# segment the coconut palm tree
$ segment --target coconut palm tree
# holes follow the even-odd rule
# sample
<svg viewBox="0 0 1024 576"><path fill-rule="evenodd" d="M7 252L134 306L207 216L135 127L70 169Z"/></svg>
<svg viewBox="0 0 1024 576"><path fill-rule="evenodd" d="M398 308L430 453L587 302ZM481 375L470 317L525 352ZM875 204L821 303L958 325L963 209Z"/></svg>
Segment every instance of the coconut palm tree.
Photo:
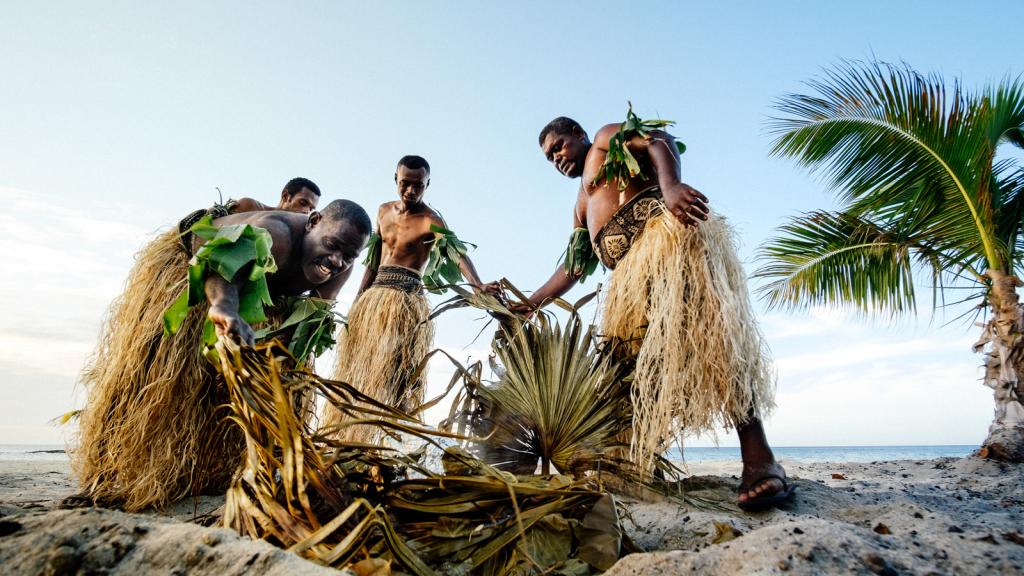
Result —
<svg viewBox="0 0 1024 576"><path fill-rule="evenodd" d="M796 308L818 305L851 305L863 312L888 314L892 318L915 310L917 285L932 284L932 309L947 301L946 294L954 288L987 317L976 351L985 351L985 384L995 390L995 417L981 451L982 456L1024 462L1024 312L1018 298L1024 254L1024 169L1007 154L1004 144L1024 148L1024 85L1018 77L972 92L955 80L950 87L939 75L922 75L907 66L872 62L842 62L808 84L813 94L788 94L775 104L781 115L769 123L776 136L772 152L818 172L837 194L842 208L833 212L813 212L795 217L760 249L761 266L754 275L768 281L760 290L770 306Z"/></svg>

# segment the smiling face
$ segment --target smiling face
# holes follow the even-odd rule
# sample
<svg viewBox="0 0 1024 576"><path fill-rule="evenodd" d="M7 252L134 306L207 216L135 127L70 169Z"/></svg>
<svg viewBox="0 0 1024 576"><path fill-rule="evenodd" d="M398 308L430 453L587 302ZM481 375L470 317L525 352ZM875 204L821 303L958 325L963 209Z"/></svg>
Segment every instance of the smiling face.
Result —
<svg viewBox="0 0 1024 576"><path fill-rule="evenodd" d="M413 169L403 165L399 165L396 171L395 178L398 189L398 195L401 200L406 206L415 205L421 203L426 190L429 185L429 173L428 169L424 167Z"/></svg>
<svg viewBox="0 0 1024 576"><path fill-rule="evenodd" d="M561 173L570 178L575 178L582 175L584 168L586 156L589 146L589 141L583 132L575 129L571 132L564 133L548 132L543 141L541 147L546 159Z"/></svg>
<svg viewBox="0 0 1024 576"><path fill-rule="evenodd" d="M281 199L277 209L307 214L315 210L320 197L308 188L304 187L292 194L286 190L282 192Z"/></svg>
<svg viewBox="0 0 1024 576"><path fill-rule="evenodd" d="M344 218L325 218L319 213L313 211L306 226L306 233L303 243L302 269L306 279L313 285L320 285L351 267L367 240L368 234L362 231Z"/></svg>

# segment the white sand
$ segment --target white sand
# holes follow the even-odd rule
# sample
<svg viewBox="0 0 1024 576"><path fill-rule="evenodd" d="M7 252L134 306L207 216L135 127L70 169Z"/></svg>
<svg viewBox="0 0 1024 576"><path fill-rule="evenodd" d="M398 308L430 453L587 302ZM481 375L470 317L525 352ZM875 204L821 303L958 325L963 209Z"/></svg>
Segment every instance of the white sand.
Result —
<svg viewBox="0 0 1024 576"><path fill-rule="evenodd" d="M701 510L669 502L645 503L626 501L633 519L624 522L632 539L650 553L628 555L607 573L614 575L637 574L1024 574L1024 467L971 459L949 459L871 463L802 463L782 461L798 488L795 502L780 510L748 515L733 507L740 462L690 464L689 494L726 505L727 511ZM58 500L73 492L65 462L0 461L0 546L0 574L54 573L75 570L127 574L152 572L224 575L250 573L326 574L331 572L265 544L238 537L226 529L207 528L191 523L219 505L218 497L182 503L167 514L127 514L104 510L55 510Z"/></svg>

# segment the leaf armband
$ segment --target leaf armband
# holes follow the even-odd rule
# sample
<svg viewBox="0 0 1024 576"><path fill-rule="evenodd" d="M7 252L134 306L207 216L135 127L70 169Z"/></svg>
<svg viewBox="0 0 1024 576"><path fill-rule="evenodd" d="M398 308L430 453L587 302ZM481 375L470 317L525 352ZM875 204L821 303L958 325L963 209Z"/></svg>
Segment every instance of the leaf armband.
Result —
<svg viewBox="0 0 1024 576"><path fill-rule="evenodd" d="M255 331L255 336L258 341L266 341L276 338L286 343L288 349L301 365L311 358L315 358L336 344L334 336L338 321L343 321L340 315L333 311L333 301L309 296L287 297L284 303L284 313L277 318L284 318L280 322Z"/></svg>
<svg viewBox="0 0 1024 576"><path fill-rule="evenodd" d="M434 235L426 267L423 274L423 284L426 289L436 293L445 293L446 286L460 282L463 278L459 265L462 257L466 255L468 250L467 246L472 246L476 249L476 245L462 241L451 230L432 224L430 228Z"/></svg>
<svg viewBox="0 0 1024 576"><path fill-rule="evenodd" d="M374 232L369 237L365 246L367 250L367 254L362 264L368 268L375 269L379 267L381 255L382 238L379 233Z"/></svg>
<svg viewBox="0 0 1024 576"><path fill-rule="evenodd" d="M205 302L205 280L211 272L217 274L231 283L244 268L249 267L247 279L239 288L239 314L246 322L253 324L267 321L263 306L272 304L267 282L266 275L277 271L277 267L271 252L272 238L266 230L246 224L216 227L212 223L212 217L207 215L187 230L206 241L196 252L190 261L187 287L172 305L165 311L163 319L165 336L173 335L178 331L190 308ZM203 343L209 345L216 341L212 323L207 319L204 326Z"/></svg>
<svg viewBox="0 0 1024 576"><path fill-rule="evenodd" d="M626 144L633 136L639 136L647 140L651 139L650 132L675 125L675 121L660 119L642 120L633 111L629 101L626 121L621 124L618 132L611 137L606 159L592 183L596 184L603 178L609 183L615 183L620 190L624 190L628 185L629 180L639 175L643 180L647 177L642 173L639 163ZM686 145L677 140L675 144L680 155L686 151Z"/></svg>
<svg viewBox="0 0 1024 576"><path fill-rule="evenodd" d="M584 228L575 228L571 235L568 245L563 255L563 268L566 274L572 278L578 278L581 283L596 271L599 260L593 249L588 229Z"/></svg>

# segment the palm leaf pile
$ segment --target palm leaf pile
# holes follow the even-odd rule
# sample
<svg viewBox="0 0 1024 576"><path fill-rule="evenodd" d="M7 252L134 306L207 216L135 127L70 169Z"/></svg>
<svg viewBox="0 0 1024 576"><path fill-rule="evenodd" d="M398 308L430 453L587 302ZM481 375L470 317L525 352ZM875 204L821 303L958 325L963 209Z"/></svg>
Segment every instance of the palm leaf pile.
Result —
<svg viewBox="0 0 1024 576"><path fill-rule="evenodd" d="M623 541L613 501L590 483L560 475L520 477L498 470L455 447L444 450L444 474L421 466L416 453L408 454L387 447L337 441L336 429L315 434L306 415L295 410L311 392L320 394L346 415L348 425L373 425L385 432L413 435L436 445L437 437L454 435L428 430L411 416L377 402L346 383L324 380L299 367L291 354L277 342L241 349L230 342L220 341L217 355L231 398L231 417L246 435L246 459L226 497L224 523L243 534L264 539L324 565L370 570L391 567L413 574L586 574L608 568L619 556Z"/></svg>
<svg viewBox="0 0 1024 576"><path fill-rule="evenodd" d="M652 469L643 469L628 458L633 416L631 397L633 365L630 356L610 341L600 339L595 327L583 321L579 310L598 295L594 292L573 303L555 298L554 304L569 314L563 325L550 313L539 309L531 320L510 312L512 305L485 293L475 293L453 285L456 296L440 306L435 314L460 306L470 306L487 311L502 324L494 339L492 368L499 376L496 382L484 383L480 366L458 368L464 387L442 429L474 436L477 456L496 468L518 474L533 474L539 467L542 475L554 472L596 482L598 486L633 495L656 492L679 503L701 509L727 510L730 505L683 491L683 482L673 483L685 473L661 455L654 456ZM524 305L530 300L505 279L502 287Z"/></svg>
<svg viewBox="0 0 1024 576"><path fill-rule="evenodd" d="M604 177L607 183L616 183L619 189L623 190L627 187L630 180L638 175L646 179L641 170L639 163L626 144L630 139L638 136L645 139L651 139L651 132L674 125L675 121L660 119L641 120L633 111L629 101L626 121L621 124L618 132L611 137L606 158L594 180L595 184ZM686 145L677 140L675 144L679 155L683 154L686 149Z"/></svg>

